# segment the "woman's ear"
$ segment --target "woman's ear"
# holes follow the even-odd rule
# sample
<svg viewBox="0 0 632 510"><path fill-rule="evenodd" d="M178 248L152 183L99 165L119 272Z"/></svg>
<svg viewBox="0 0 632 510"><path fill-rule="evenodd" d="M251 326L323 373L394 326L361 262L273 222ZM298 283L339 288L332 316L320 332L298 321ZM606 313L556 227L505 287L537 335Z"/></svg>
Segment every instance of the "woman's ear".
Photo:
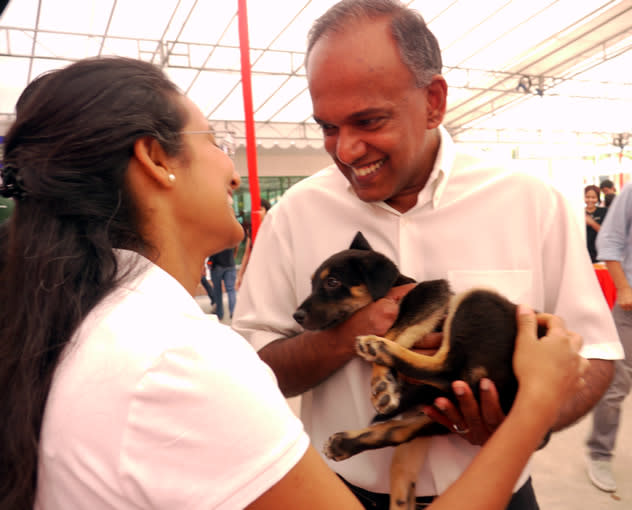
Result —
<svg viewBox="0 0 632 510"><path fill-rule="evenodd" d="M442 75L434 75L431 80L430 84L426 87L427 95L427 125L428 129L433 129L437 127L442 123L445 113L447 105L447 84Z"/></svg>
<svg viewBox="0 0 632 510"><path fill-rule="evenodd" d="M138 167L146 176L160 186L167 187L172 187L175 181L175 176L171 169L171 160L157 140L148 136L137 139L134 143L133 150L133 157L136 161Z"/></svg>

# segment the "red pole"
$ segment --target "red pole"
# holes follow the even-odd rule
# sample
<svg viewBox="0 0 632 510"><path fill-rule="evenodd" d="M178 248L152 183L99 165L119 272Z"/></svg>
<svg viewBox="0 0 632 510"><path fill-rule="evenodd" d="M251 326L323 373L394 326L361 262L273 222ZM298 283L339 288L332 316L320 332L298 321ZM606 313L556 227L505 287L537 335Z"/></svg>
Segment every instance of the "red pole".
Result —
<svg viewBox="0 0 632 510"><path fill-rule="evenodd" d="M260 224L261 218L259 212L261 208L257 166L256 149L252 96L251 73L251 68L249 56L249 43L247 9L247 0L239 0L238 5L238 22L240 46L242 91L243 93L245 120L247 161L250 193L251 199L251 214L252 242L254 242Z"/></svg>

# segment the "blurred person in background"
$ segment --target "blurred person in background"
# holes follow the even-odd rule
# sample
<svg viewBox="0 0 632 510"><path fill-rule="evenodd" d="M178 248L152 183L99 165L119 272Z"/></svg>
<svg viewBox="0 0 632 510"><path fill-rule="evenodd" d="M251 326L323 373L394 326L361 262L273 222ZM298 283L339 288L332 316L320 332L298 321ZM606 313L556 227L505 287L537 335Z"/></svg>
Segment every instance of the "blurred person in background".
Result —
<svg viewBox="0 0 632 510"><path fill-rule="evenodd" d="M600 189L595 185L587 185L584 190L585 208L586 238L587 248L592 262L594 263L598 261L595 243L601 225L606 216L608 208L599 206Z"/></svg>

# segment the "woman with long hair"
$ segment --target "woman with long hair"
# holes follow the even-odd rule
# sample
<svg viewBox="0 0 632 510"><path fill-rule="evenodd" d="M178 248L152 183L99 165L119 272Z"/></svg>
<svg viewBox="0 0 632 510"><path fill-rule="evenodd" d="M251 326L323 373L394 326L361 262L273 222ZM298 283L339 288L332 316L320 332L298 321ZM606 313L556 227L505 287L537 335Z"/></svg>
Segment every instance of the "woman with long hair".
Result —
<svg viewBox="0 0 632 510"><path fill-rule="evenodd" d="M242 337L204 314L193 298L205 256L238 244L244 233L232 209L232 192L240 183L232 162L217 146L203 114L154 65L136 60L110 57L83 60L38 78L24 91L16 106L16 119L5 138L0 194L15 199L15 211L0 229L0 508L15 510L37 509L244 508L357 509L362 507L309 444L308 437L278 389L274 375ZM520 389L515 406L466 474L432 508L451 508L455 499L467 497L483 505L474 508L501 508L527 459L552 424L564 400L574 391L586 366L578 354L580 339L563 329L560 319L548 317L549 336L537 342L534 313L523 310L514 361ZM488 495L480 496L481 483L494 483Z"/></svg>

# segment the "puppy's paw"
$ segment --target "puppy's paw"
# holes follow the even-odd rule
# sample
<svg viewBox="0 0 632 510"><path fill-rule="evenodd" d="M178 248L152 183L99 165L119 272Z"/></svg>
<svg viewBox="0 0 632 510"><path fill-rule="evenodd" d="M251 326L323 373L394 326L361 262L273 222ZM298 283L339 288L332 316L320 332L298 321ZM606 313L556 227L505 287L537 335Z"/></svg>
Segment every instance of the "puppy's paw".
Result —
<svg viewBox="0 0 632 510"><path fill-rule="evenodd" d="M356 352L363 358L368 361L384 366L392 366L393 359L388 350L386 344L386 339L375 335L367 335L357 337L356 344Z"/></svg>
<svg viewBox="0 0 632 510"><path fill-rule="evenodd" d="M345 460L352 455L346 449L351 439L347 433L343 432L339 432L329 437L323 448L323 453L330 459L337 461Z"/></svg>
<svg viewBox="0 0 632 510"><path fill-rule="evenodd" d="M374 408L379 414L387 414L393 411L399 406L401 398L401 387L392 372L388 371L371 380L371 401Z"/></svg>

